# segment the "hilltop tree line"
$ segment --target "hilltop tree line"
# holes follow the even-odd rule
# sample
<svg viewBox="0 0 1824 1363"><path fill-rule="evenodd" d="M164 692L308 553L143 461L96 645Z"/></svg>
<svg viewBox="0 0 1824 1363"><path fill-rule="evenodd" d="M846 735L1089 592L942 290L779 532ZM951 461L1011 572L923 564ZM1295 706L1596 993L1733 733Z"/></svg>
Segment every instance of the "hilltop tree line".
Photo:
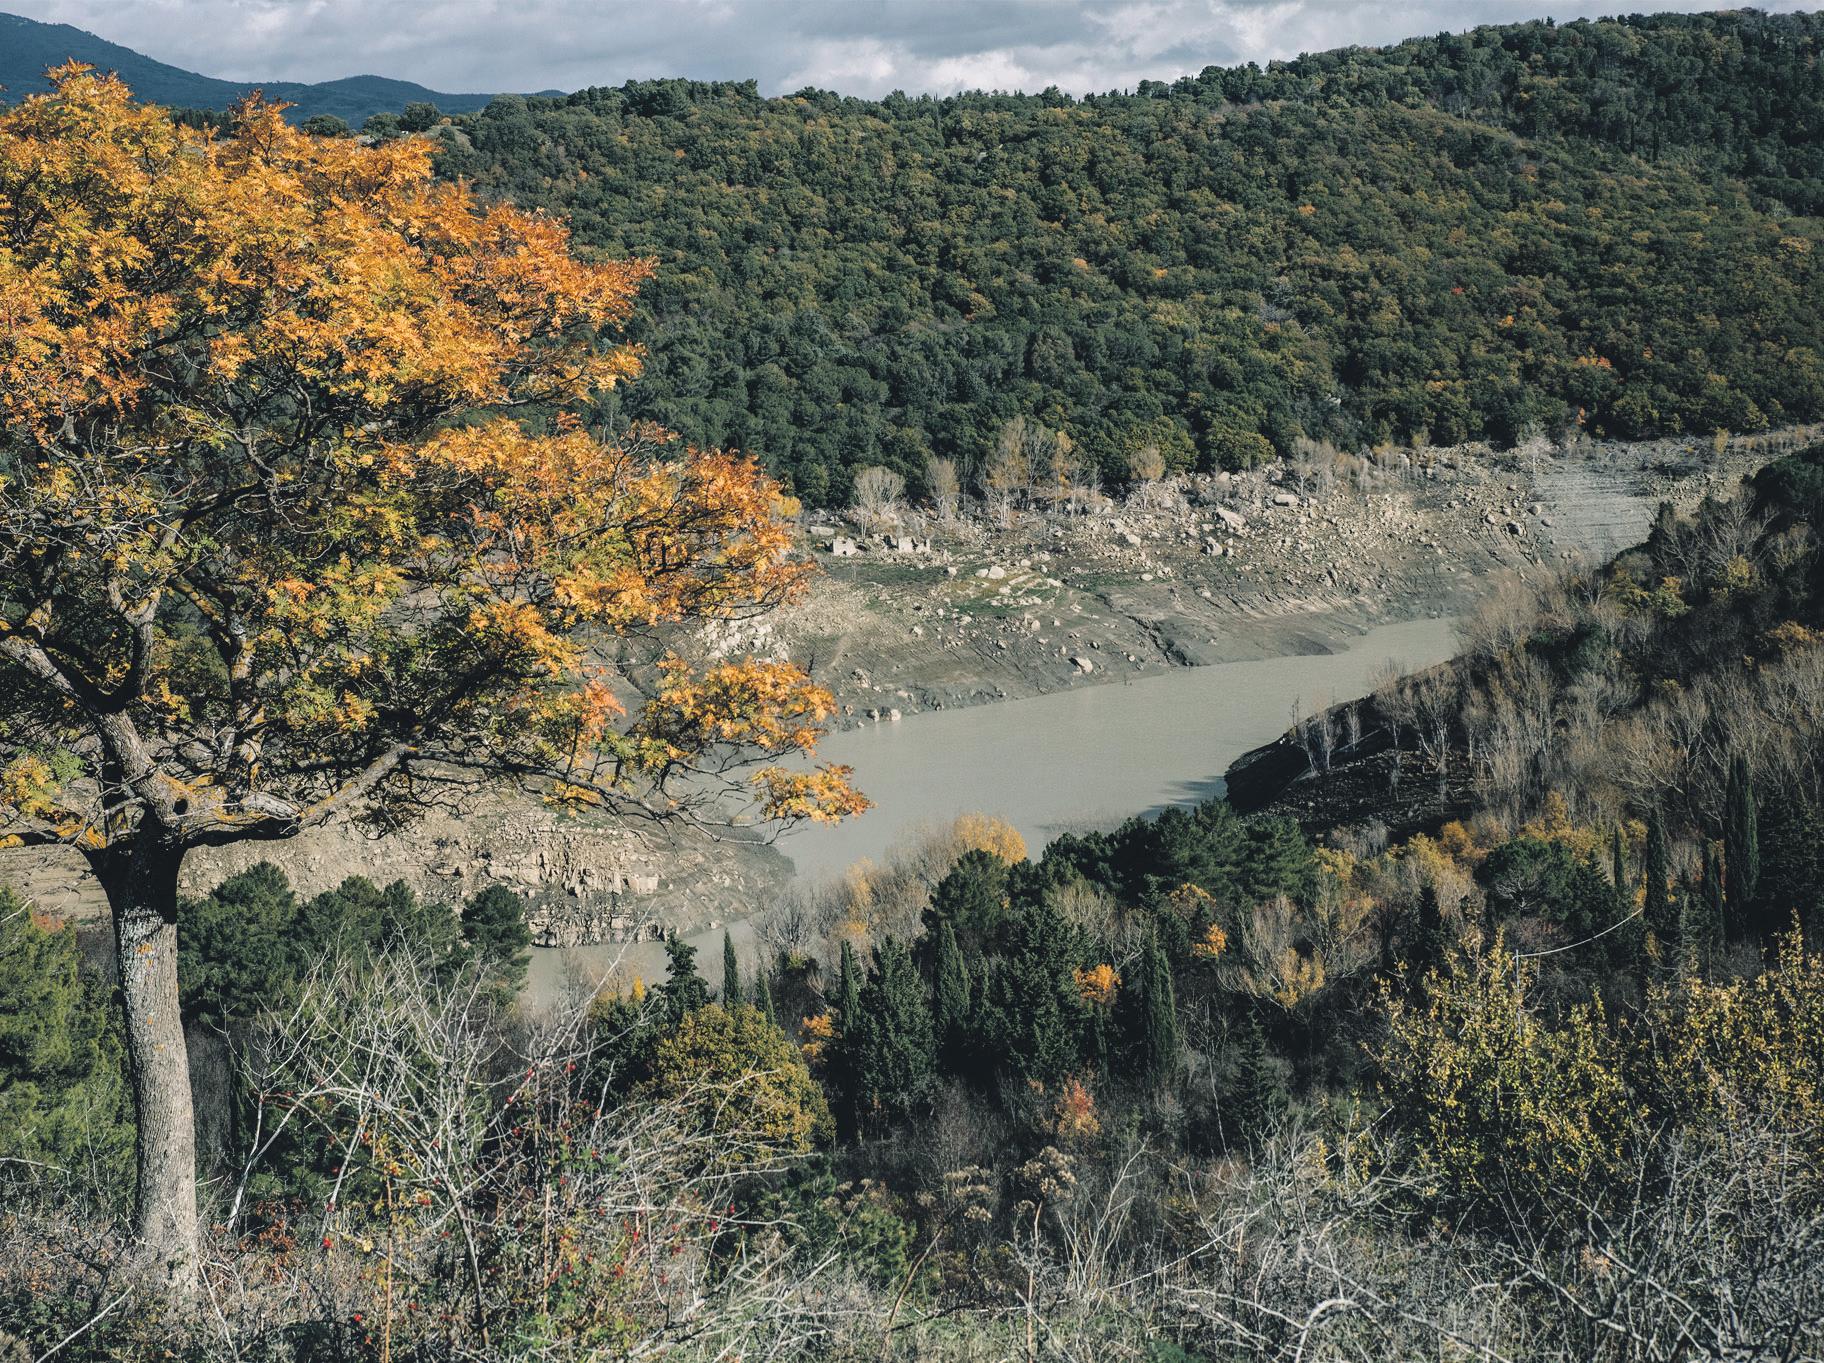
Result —
<svg viewBox="0 0 1824 1363"><path fill-rule="evenodd" d="M748 449L810 502L847 502L858 469L895 468L921 496L932 457L952 460L974 492L997 434L1016 417L1066 432L1108 482L1124 480L1136 450L1162 450L1172 466L1235 467L1288 451L1300 436L1352 446L1590 431L1617 438L1757 429L1824 415L1820 344L1818 51L1824 20L1745 13L1503 27L1231 69L1079 100L1058 93L855 100L817 89L764 100L750 83L647 81L555 98L504 97L434 128L440 174L569 216L582 243L658 262L628 336L647 347L646 381L607 404L612 418L661 417L697 441ZM373 130L423 129L434 112L418 106Z"/></svg>

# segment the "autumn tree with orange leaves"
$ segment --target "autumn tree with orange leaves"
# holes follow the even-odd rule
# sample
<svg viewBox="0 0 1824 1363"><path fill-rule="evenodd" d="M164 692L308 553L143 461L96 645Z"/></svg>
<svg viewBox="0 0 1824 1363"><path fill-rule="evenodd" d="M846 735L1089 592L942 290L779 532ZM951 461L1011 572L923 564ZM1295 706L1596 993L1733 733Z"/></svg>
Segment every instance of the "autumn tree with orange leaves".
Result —
<svg viewBox="0 0 1824 1363"><path fill-rule="evenodd" d="M195 1283L198 1242L192 1111L175 971L178 873L191 848L291 835L338 817L390 822L502 779L613 813L664 818L835 819L865 807L841 769L806 762L832 700L792 665L747 660L697 668L657 643L671 625L766 610L800 590L804 568L789 557L780 490L744 458L682 448L659 430L603 440L577 418L592 396L638 373L638 351L611 341L651 264L578 259L561 221L479 201L463 186L433 183L428 146L412 139L373 148L296 132L272 105L248 102L222 137L179 126L112 79L73 64L55 72L55 90L0 113L0 845L70 844L89 861L112 910L138 1130L136 1234L178 1292ZM601 661L609 643L648 640L656 666L639 691Z"/></svg>

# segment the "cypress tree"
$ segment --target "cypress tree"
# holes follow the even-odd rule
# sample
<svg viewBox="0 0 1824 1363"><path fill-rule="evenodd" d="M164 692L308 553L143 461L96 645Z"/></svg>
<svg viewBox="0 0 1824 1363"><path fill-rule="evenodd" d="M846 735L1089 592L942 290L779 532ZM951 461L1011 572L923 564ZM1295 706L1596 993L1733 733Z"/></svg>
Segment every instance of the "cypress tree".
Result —
<svg viewBox="0 0 1824 1363"><path fill-rule="evenodd" d="M1428 884L1422 888L1418 904L1411 965L1411 981L1415 988L1421 986L1427 971L1443 969L1445 953L1445 934L1440 902L1434 886Z"/></svg>
<svg viewBox="0 0 1824 1363"><path fill-rule="evenodd" d="M1718 845L1706 841L1704 848L1703 880L1700 901L1702 910L1700 935L1695 939L1694 946L1701 954L1702 962L1707 968L1710 956L1723 939L1724 929L1725 896L1721 852Z"/></svg>
<svg viewBox="0 0 1824 1363"><path fill-rule="evenodd" d="M1824 811L1805 797L1770 801L1766 807L1758 810L1759 873L1755 887L1762 921L1768 931L1783 932L1792 924L1788 915L1795 913L1807 934L1815 934L1824 920Z"/></svg>
<svg viewBox="0 0 1824 1363"><path fill-rule="evenodd" d="M1681 973L1687 977L1699 977L1706 967L1708 958L1707 903L1701 888L1695 893L1687 886L1680 894L1680 956L1677 963Z"/></svg>
<svg viewBox="0 0 1824 1363"><path fill-rule="evenodd" d="M852 946L847 940L841 944L837 999L838 1026L845 1032L857 1024L860 1017L861 976Z"/></svg>
<svg viewBox="0 0 1824 1363"><path fill-rule="evenodd" d="M723 945L723 974L722 997L724 1006L732 1010L736 1006L744 999L737 958L730 933L725 930Z"/></svg>
<svg viewBox="0 0 1824 1363"><path fill-rule="evenodd" d="M1725 795L1724 857L1725 897L1730 935L1737 938L1753 935L1760 927L1753 913L1760 874L1757 812L1754 792L1745 757L1739 754L1731 759Z"/></svg>
<svg viewBox="0 0 1824 1363"><path fill-rule="evenodd" d="M1257 1015L1251 1012L1243 1033L1228 1105L1233 1115L1233 1136L1252 1144L1264 1138L1284 1109L1285 1097L1278 1072L1268 1052L1264 1031Z"/></svg>
<svg viewBox="0 0 1824 1363"><path fill-rule="evenodd" d="M836 1037L831 1047L827 1075L832 1091L832 1106L842 1119L846 1133L852 1135L858 1131L867 1104L862 1076L861 1053L865 1032L862 999L862 979L852 946L846 939L841 945L835 1008L836 1016Z"/></svg>
<svg viewBox="0 0 1824 1363"><path fill-rule="evenodd" d="M1139 1057L1142 1072L1150 1083L1158 1085L1170 1079L1179 1067L1180 1049L1171 972L1155 933L1149 936L1140 971L1141 983Z"/></svg>
<svg viewBox="0 0 1824 1363"><path fill-rule="evenodd" d="M777 1026L778 1019L770 985L770 972L763 964L756 970L755 991L755 1005L762 1015L770 1022Z"/></svg>
<svg viewBox="0 0 1824 1363"><path fill-rule="evenodd" d="M1050 1084L1060 1079L1081 1065L1085 1010L1075 982L1076 937L1055 910L1043 902L1026 906L1008 918L1004 932L1004 949L994 962L983 989L978 1029L993 1050L996 1067L1009 1078Z"/></svg>
<svg viewBox="0 0 1824 1363"><path fill-rule="evenodd" d="M1691 939L1686 934L1687 924L1692 917L1691 896L1685 886L1668 889L1668 900L1662 912L1662 925L1656 932L1659 948L1658 966L1661 974L1667 977L1681 977L1690 974Z"/></svg>
<svg viewBox="0 0 1824 1363"><path fill-rule="evenodd" d="M947 1073L956 1074L965 1069L970 1015L970 987L966 963L963 958L951 923L945 918L939 922L933 962L933 1022L939 1057Z"/></svg>
<svg viewBox="0 0 1824 1363"><path fill-rule="evenodd" d="M1679 911L1671 895L1669 857L1661 816L1655 811L1648 816L1644 860L1645 901L1643 913L1644 926L1658 942L1662 967L1674 968L1678 954Z"/></svg>
<svg viewBox="0 0 1824 1363"><path fill-rule="evenodd" d="M667 937L665 944L668 961L666 983L659 988L668 1022L675 1026L689 1013L710 1003L710 986L696 973L695 964L696 949L683 941L675 933Z"/></svg>

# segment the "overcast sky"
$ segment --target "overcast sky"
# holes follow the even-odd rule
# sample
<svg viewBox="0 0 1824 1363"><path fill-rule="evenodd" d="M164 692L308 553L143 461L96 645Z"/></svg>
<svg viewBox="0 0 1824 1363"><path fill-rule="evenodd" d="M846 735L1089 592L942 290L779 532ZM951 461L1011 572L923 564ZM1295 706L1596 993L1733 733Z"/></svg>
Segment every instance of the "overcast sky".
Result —
<svg viewBox="0 0 1824 1363"><path fill-rule="evenodd" d="M1055 84L1073 93L1098 92L1249 60L1260 62L1348 44L1379 44L1421 34L1550 15L1560 20L1621 10L1713 8L1674 1L1592 4L1571 0L1410 0L1398 4L1318 0L436 0L0 0L0 9L77 26L176 66L227 79L314 81L367 73L414 80L438 90L461 92L579 88L647 77L755 78L769 95L813 85L867 97L892 91L948 93L967 88L1037 90ZM1816 7L1816 0L1759 0L1759 8L1777 11Z"/></svg>

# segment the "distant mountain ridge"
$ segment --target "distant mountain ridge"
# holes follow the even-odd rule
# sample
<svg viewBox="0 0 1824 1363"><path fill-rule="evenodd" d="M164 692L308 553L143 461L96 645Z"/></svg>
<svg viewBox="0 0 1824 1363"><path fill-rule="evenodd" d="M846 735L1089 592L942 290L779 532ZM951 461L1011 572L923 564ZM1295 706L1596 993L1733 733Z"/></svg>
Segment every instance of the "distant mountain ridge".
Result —
<svg viewBox="0 0 1824 1363"><path fill-rule="evenodd" d="M224 109L253 89L263 90L267 97L296 105L290 116L298 120L318 114L335 114L357 127L374 113L397 112L410 102L430 102L446 113L472 112L486 107L493 93L453 93L437 91L409 81L364 74L322 83L285 82L238 82L207 76L164 63L70 25L47 23L0 12L0 101L11 101L49 88L44 71L73 58L119 74L141 99L173 107Z"/></svg>

